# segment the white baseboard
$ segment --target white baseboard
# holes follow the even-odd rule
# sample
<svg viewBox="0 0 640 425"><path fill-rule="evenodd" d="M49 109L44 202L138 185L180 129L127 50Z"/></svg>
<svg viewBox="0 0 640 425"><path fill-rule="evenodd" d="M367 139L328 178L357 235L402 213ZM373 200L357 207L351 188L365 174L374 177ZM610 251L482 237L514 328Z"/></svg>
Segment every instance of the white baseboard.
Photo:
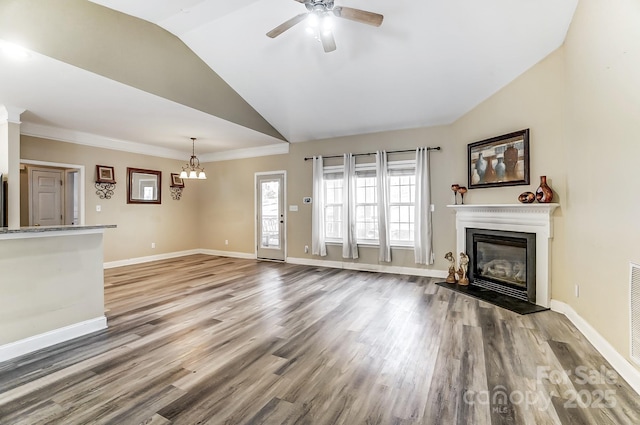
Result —
<svg viewBox="0 0 640 425"><path fill-rule="evenodd" d="M376 264L357 263L349 262L321 260L305 258L287 257L286 262L292 264L343 269L374 272L396 274L442 278L446 278L448 274L447 271L432 269L428 269L408 267L392 266Z"/></svg>
<svg viewBox="0 0 640 425"><path fill-rule="evenodd" d="M96 318L74 324L23 339L0 346L0 362L6 361L19 356L44 348L97 331L107 328L107 320L105 316L101 316Z"/></svg>
<svg viewBox="0 0 640 425"><path fill-rule="evenodd" d="M360 263L321 260L305 258L287 257L286 262L294 264L343 269L384 273L408 275L442 278L447 278L448 272L443 270L417 268ZM245 259L257 259L256 253L248 253L218 250L204 249L193 249L195 250L182 251L116 261L104 263L104 268L106 269L137 264L166 259L175 258L183 256L198 254Z"/></svg>
<svg viewBox="0 0 640 425"><path fill-rule="evenodd" d="M237 252L227 251L215 250L203 249L199 249L199 253L208 255L217 256L236 258L245 259L255 259L257 258L256 254Z"/></svg>
<svg viewBox="0 0 640 425"><path fill-rule="evenodd" d="M150 256L140 257L128 259L109 262L104 263L104 269L108 269L113 268L144 263L161 260L174 258L191 255L199 254L246 259L256 259L256 255L247 253L215 250L203 249L192 249L194 250L189 250L173 252Z"/></svg>
<svg viewBox="0 0 640 425"><path fill-rule="evenodd" d="M612 366L622 378L624 378L635 391L640 395L640 372L582 317L568 304L555 300L551 300L550 306L551 310L564 314Z"/></svg>
<svg viewBox="0 0 640 425"><path fill-rule="evenodd" d="M183 256L192 255L201 253L201 250L195 250L179 251L149 256L132 258L128 259L109 262L104 263L104 269L107 269L125 266L145 263L155 261L167 259L175 258Z"/></svg>

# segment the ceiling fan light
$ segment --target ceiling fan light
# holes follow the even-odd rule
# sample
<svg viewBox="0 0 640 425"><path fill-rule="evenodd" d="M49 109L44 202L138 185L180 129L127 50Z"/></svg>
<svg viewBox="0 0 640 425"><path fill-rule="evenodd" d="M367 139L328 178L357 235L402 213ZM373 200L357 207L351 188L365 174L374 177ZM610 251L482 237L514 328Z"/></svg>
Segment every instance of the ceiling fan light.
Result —
<svg viewBox="0 0 640 425"><path fill-rule="evenodd" d="M329 32L333 29L334 25L334 21L331 16L327 15L322 20L322 29L325 33Z"/></svg>
<svg viewBox="0 0 640 425"><path fill-rule="evenodd" d="M318 27L320 22L318 21L320 20L317 14L313 13L310 13L307 19L308 23L308 26L312 28L316 28Z"/></svg>
<svg viewBox="0 0 640 425"><path fill-rule="evenodd" d="M305 29L306 33L310 35L311 36L313 36L315 33L314 29L312 27L308 26Z"/></svg>

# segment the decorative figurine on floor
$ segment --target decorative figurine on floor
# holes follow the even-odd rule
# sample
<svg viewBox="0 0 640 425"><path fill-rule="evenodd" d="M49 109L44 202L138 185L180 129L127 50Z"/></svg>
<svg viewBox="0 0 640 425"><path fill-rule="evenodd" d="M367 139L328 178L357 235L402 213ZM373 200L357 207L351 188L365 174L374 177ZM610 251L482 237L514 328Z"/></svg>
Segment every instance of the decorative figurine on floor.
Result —
<svg viewBox="0 0 640 425"><path fill-rule="evenodd" d="M459 262L460 266L457 272L459 279L458 284L461 285L465 285L465 286L469 284L469 280L467 276L467 271L469 262L469 258L464 252L460 252L460 260Z"/></svg>
<svg viewBox="0 0 640 425"><path fill-rule="evenodd" d="M449 261L448 274L446 281L448 283L456 283L456 266L454 257L452 252L447 252L444 258Z"/></svg>

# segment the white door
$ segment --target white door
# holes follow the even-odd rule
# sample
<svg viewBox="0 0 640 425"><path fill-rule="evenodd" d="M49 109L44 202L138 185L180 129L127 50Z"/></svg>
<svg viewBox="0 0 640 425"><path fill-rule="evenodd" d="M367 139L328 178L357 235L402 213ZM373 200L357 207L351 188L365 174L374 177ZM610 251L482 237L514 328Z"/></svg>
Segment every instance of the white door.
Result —
<svg viewBox="0 0 640 425"><path fill-rule="evenodd" d="M257 220L257 255L258 259L285 261L285 242L284 233L285 225L284 202L284 173L275 173L266 175L256 175L257 186L256 190Z"/></svg>
<svg viewBox="0 0 640 425"><path fill-rule="evenodd" d="M63 197L63 170L31 169L31 212L30 225L51 226L60 225L64 223L62 207Z"/></svg>

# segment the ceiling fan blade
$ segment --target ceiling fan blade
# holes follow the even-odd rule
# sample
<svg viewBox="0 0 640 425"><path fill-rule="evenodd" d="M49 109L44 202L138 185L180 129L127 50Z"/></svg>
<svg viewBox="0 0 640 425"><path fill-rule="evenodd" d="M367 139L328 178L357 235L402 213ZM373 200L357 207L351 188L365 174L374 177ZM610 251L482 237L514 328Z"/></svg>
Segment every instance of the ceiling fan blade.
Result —
<svg viewBox="0 0 640 425"><path fill-rule="evenodd" d="M274 38L278 36L295 25L301 22L307 17L308 13L302 13L288 20L267 33L266 35L269 37Z"/></svg>
<svg viewBox="0 0 640 425"><path fill-rule="evenodd" d="M331 31L321 31L320 33L320 37L325 53L328 53L336 50L336 45L334 37Z"/></svg>
<svg viewBox="0 0 640 425"><path fill-rule="evenodd" d="M378 27L382 24L383 19L383 15L379 14L358 9L351 8L347 7L340 7L338 6L333 8L333 12L335 16L347 19L366 24Z"/></svg>

